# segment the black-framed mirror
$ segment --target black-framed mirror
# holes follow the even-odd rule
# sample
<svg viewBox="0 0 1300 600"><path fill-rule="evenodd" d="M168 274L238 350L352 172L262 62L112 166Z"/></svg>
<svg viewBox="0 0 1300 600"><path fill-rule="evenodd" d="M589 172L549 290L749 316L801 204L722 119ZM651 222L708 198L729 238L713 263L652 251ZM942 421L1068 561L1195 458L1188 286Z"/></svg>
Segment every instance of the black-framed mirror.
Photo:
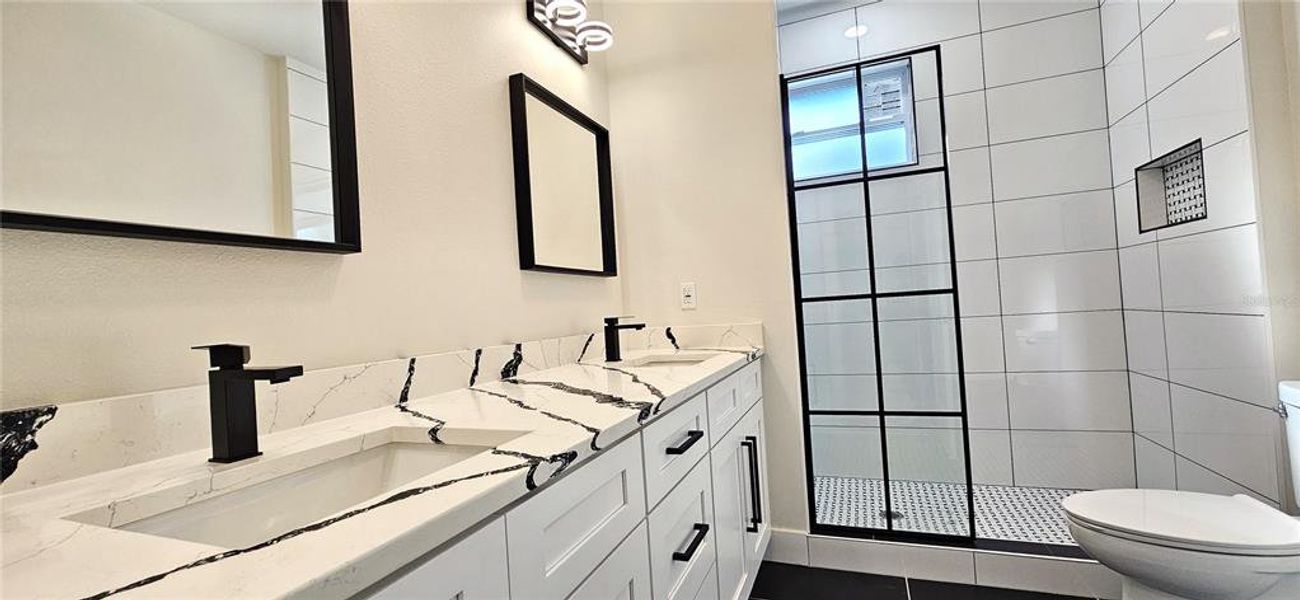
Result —
<svg viewBox="0 0 1300 600"><path fill-rule="evenodd" d="M520 262L521 269L598 276L615 276L617 272L609 134L603 126L523 74L515 74L509 80Z"/></svg>
<svg viewBox="0 0 1300 600"><path fill-rule="evenodd" d="M360 252L359 202L347 0L292 2L259 0L250 2L3 3L4 157L2 227L11 228L336 253Z"/></svg>

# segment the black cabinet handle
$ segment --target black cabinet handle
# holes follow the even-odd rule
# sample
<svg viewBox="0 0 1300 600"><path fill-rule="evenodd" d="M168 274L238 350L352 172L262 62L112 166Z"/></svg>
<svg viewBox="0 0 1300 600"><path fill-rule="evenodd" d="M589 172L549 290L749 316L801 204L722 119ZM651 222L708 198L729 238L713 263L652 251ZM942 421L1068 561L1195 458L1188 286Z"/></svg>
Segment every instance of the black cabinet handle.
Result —
<svg viewBox="0 0 1300 600"><path fill-rule="evenodd" d="M696 523L693 527L695 534L685 551L674 552L671 558L675 561L687 561L691 560L706 536L710 528L709 524L701 523Z"/></svg>
<svg viewBox="0 0 1300 600"><path fill-rule="evenodd" d="M753 515L750 520L751 524L745 527L748 532L755 533L759 531L759 525L763 523L761 491L758 441L756 436L746 436L741 443L748 451L750 455L749 467L750 471L751 501Z"/></svg>
<svg viewBox="0 0 1300 600"><path fill-rule="evenodd" d="M671 455L679 455L685 453L704 436L703 430L689 430L687 433L687 438L677 446L666 448L666 454Z"/></svg>

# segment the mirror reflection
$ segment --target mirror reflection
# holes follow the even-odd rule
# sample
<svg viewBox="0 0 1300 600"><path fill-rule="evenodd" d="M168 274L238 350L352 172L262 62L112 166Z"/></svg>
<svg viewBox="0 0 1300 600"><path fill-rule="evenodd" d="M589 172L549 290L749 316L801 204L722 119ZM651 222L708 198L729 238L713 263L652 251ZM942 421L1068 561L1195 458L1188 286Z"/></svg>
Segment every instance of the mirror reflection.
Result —
<svg viewBox="0 0 1300 600"><path fill-rule="evenodd" d="M3 209L11 211L305 240L336 241L329 101L322 5L318 2L146 2L54 3L3 3Z"/></svg>

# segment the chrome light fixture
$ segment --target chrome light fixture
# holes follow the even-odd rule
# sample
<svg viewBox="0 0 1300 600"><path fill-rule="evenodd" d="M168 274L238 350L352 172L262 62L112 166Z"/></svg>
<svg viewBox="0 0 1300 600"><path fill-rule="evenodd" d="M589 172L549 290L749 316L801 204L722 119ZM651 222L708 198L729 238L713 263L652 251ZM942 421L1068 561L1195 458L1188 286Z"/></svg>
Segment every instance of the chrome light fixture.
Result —
<svg viewBox="0 0 1300 600"><path fill-rule="evenodd" d="M613 44L613 30L607 23L590 19L586 0L526 0L528 7L527 13L530 22L547 34L557 45L564 49L581 64L587 64L588 52L608 50Z"/></svg>

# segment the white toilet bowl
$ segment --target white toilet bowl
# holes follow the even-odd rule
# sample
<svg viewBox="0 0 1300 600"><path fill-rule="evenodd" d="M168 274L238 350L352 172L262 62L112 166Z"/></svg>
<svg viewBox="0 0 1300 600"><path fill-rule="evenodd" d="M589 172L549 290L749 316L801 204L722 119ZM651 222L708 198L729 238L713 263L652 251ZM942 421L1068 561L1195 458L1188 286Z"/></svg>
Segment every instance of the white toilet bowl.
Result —
<svg viewBox="0 0 1300 600"><path fill-rule="evenodd" d="M1063 501L1071 532L1080 547L1095 559L1123 576L1123 600L1189 599L1196 600L1292 600L1300 574L1300 522L1248 496L1223 496L1182 491L1119 489L1078 493Z"/></svg>

